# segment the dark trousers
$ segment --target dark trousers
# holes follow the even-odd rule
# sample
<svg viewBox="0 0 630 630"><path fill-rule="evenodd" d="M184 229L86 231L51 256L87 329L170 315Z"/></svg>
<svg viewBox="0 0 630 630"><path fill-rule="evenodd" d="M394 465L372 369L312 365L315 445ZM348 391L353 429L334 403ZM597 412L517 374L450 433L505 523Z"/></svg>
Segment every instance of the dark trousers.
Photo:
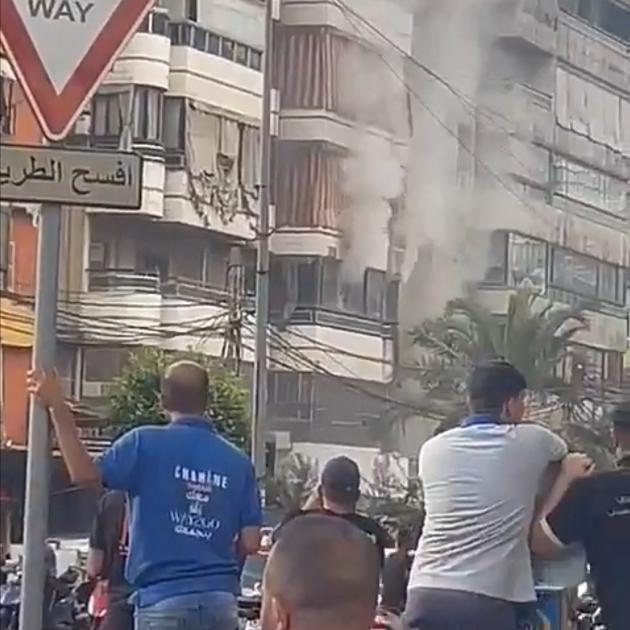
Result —
<svg viewBox="0 0 630 630"><path fill-rule="evenodd" d="M100 624L98 630L134 630L134 614L133 607L125 602L117 602L109 605L106 616Z"/></svg>
<svg viewBox="0 0 630 630"><path fill-rule="evenodd" d="M516 610L512 603L469 592L441 589L418 588L409 591L405 616L406 627L414 630L517 630Z"/></svg>

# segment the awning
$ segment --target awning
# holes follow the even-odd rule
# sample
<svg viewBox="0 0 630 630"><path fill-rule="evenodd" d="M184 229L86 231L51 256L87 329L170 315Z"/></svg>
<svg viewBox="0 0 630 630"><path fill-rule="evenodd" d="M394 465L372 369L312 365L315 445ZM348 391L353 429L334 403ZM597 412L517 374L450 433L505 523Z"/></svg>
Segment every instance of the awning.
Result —
<svg viewBox="0 0 630 630"><path fill-rule="evenodd" d="M33 343L34 329L34 317L33 310L29 306L23 305L8 297L0 297L0 345L5 346L25 348L32 347Z"/></svg>

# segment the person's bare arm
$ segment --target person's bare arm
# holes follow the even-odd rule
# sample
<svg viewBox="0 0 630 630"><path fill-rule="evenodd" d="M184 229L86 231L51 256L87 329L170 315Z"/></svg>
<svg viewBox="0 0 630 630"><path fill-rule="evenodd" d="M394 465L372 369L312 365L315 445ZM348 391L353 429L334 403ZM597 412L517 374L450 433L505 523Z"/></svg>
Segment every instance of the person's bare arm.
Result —
<svg viewBox="0 0 630 630"><path fill-rule="evenodd" d="M569 454L562 463L561 469L554 482L550 492L544 502L539 514L532 524L530 535L530 546L533 552L540 555L548 556L558 552L564 545L553 532L546 519L561 502L574 481L590 475L593 470L593 461L584 455L578 454Z"/></svg>
<svg viewBox="0 0 630 630"><path fill-rule="evenodd" d="M86 570L89 577L93 579L98 578L102 573L104 561L104 554L103 550L90 547L88 551Z"/></svg>
<svg viewBox="0 0 630 630"><path fill-rule="evenodd" d="M28 379L28 391L39 403L48 409L59 447L68 470L72 482L79 485L97 485L101 483L101 474L78 435L75 421L71 411L65 401L56 373L43 374L37 371L30 371Z"/></svg>
<svg viewBox="0 0 630 630"><path fill-rule="evenodd" d="M241 530L238 541L238 549L239 555L243 558L257 553L260 549L261 535L261 531L259 527L246 527Z"/></svg>

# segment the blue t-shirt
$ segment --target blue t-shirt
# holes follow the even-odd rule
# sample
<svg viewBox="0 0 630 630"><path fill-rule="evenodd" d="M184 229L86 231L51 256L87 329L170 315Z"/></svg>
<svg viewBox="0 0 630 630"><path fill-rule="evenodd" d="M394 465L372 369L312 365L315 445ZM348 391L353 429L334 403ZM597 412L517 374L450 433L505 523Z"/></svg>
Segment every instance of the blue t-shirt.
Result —
<svg viewBox="0 0 630 630"><path fill-rule="evenodd" d="M131 503L130 528L130 550L125 574L135 590L135 603L142 607L173 596L191 593L220 591L237 593L239 589L239 562L236 551L235 539L243 528L262 525L262 516L259 495L252 465L244 454L218 435L209 421L199 416L178 420L164 427L150 426L135 429L118 439L99 461L104 486L127 492Z"/></svg>

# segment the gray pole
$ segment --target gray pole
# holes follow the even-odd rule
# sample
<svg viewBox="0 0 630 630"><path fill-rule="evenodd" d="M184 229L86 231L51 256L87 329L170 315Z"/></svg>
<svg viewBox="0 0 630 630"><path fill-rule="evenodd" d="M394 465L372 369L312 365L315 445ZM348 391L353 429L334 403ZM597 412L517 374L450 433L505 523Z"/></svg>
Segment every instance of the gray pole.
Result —
<svg viewBox="0 0 630 630"><path fill-rule="evenodd" d="M264 435L267 417L267 335L269 300L269 247L272 138L273 43L274 37L274 26L279 0L266 0L263 90L261 130L261 171L260 194L260 219L258 225L257 279L256 286L256 326L254 370L252 427L252 458L256 471L256 477L260 480L265 476L265 444Z"/></svg>
<svg viewBox="0 0 630 630"><path fill-rule="evenodd" d="M26 630L41 630L44 599L45 561L45 546L48 530L50 456L49 421L47 411L31 400L28 436L28 447L24 525L24 551L22 587L20 613L20 628ZM56 319L61 217L61 208L57 205L42 205L38 234L37 285L35 316L35 334L33 364L38 369L49 370L54 367L56 342Z"/></svg>

